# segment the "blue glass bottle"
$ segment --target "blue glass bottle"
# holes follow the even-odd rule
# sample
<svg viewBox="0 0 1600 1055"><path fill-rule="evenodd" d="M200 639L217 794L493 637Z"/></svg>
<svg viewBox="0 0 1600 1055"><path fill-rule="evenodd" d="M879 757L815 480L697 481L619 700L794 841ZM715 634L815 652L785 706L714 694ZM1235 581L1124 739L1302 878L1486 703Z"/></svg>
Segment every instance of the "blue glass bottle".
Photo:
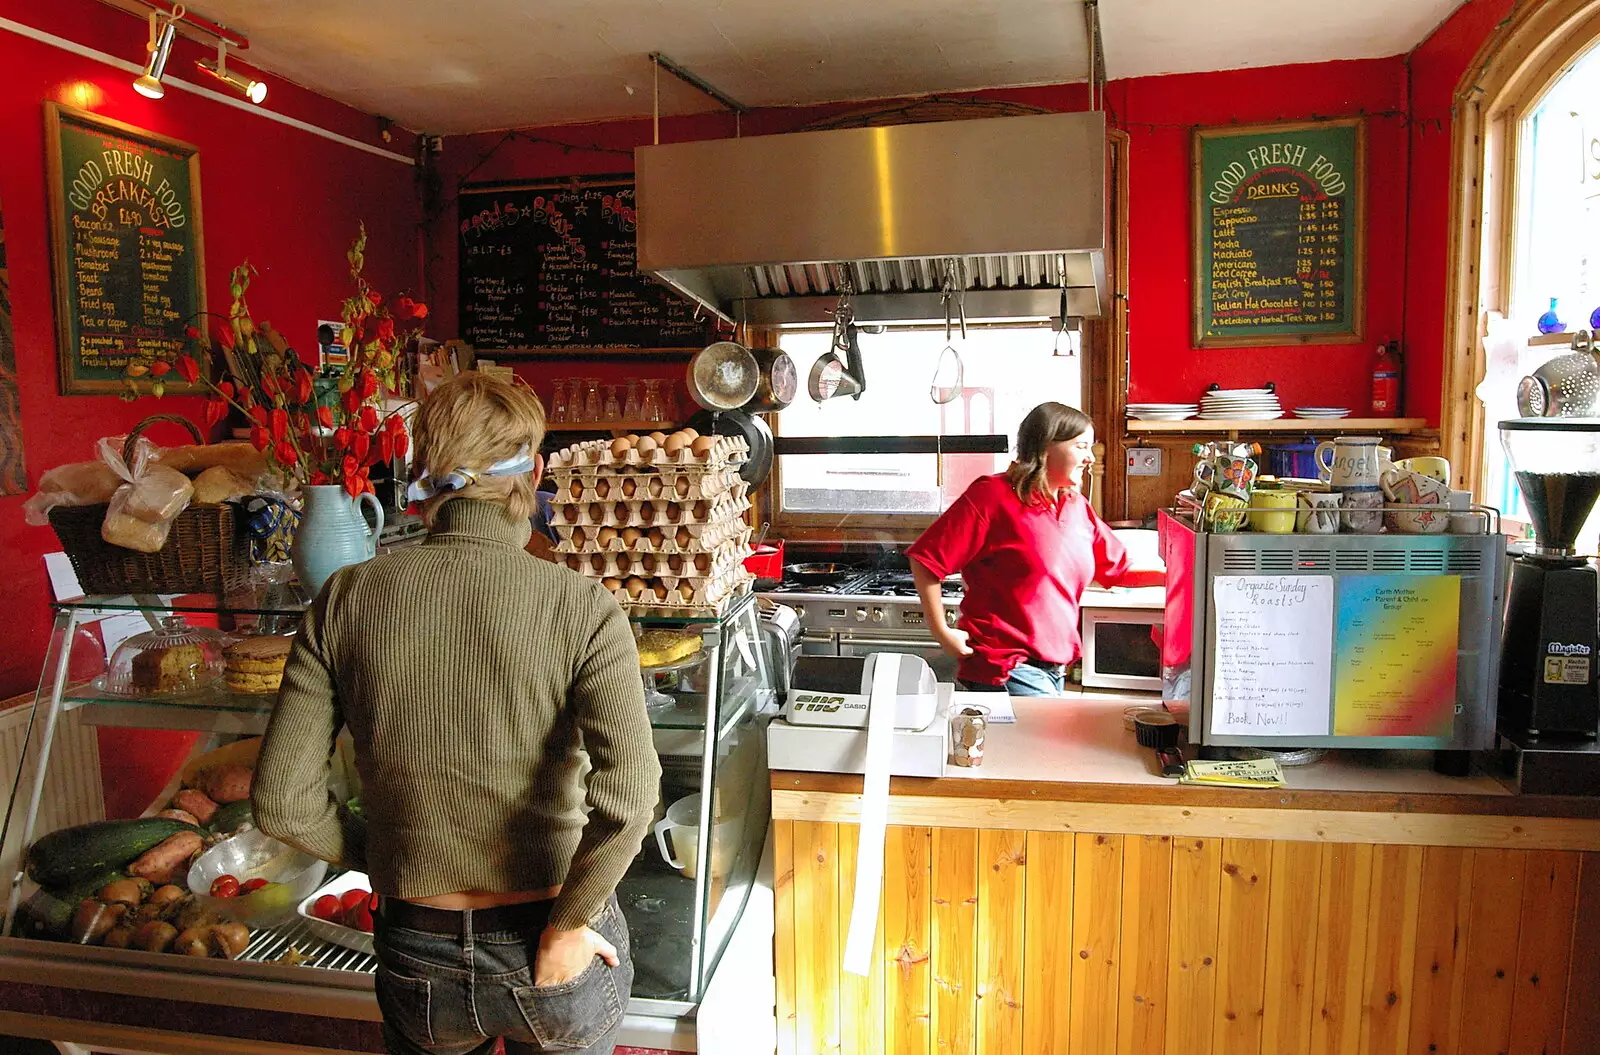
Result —
<svg viewBox="0 0 1600 1055"><path fill-rule="evenodd" d="M1537 321L1537 328L1541 334L1559 333L1565 331L1566 325L1559 317L1557 313L1557 298L1552 297L1550 301L1550 306L1548 311L1541 315Z"/></svg>
<svg viewBox="0 0 1600 1055"><path fill-rule="evenodd" d="M1596 307L1589 317L1590 330L1600 330L1600 307Z"/></svg>

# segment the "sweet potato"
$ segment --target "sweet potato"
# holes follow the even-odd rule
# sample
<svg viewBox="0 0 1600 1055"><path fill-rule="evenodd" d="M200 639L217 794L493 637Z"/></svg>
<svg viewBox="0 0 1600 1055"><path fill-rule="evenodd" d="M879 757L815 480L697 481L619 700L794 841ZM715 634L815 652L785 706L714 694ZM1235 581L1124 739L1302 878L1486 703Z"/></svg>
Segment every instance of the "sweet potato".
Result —
<svg viewBox="0 0 1600 1055"><path fill-rule="evenodd" d="M159 817L177 820L200 827L202 823L198 817L185 810L176 808L170 808L160 811L155 815Z"/></svg>
<svg viewBox="0 0 1600 1055"><path fill-rule="evenodd" d="M203 791L195 789L183 789L174 795L170 803L170 808L186 812L194 817L201 824L208 823L220 805Z"/></svg>
<svg viewBox="0 0 1600 1055"><path fill-rule="evenodd" d="M249 767L238 765L220 765L204 771L200 777L200 787L211 799L220 804L225 804L249 799L254 771Z"/></svg>
<svg viewBox="0 0 1600 1055"><path fill-rule="evenodd" d="M135 860L127 869L131 876L145 878L158 885L178 882L185 873L190 858L203 848L203 839L198 833L185 831L171 836Z"/></svg>

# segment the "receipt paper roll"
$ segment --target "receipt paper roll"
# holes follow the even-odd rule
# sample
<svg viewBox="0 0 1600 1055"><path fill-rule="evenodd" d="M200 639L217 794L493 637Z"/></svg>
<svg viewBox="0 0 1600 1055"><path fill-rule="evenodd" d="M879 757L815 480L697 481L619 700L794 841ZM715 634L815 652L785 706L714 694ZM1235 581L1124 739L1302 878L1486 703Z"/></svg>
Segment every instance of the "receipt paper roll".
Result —
<svg viewBox="0 0 1600 1055"><path fill-rule="evenodd" d="M852 910L843 959L843 970L861 976L869 976L882 886L891 756L902 653L882 652L876 654L866 733L866 752L857 859Z"/></svg>

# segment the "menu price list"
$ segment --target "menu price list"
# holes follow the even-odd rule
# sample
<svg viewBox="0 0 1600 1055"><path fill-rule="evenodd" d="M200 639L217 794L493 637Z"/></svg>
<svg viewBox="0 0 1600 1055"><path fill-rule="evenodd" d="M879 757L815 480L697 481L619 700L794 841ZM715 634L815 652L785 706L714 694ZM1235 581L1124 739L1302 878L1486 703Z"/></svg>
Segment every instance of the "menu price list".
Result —
<svg viewBox="0 0 1600 1055"><path fill-rule="evenodd" d="M711 323L695 317L693 306L636 269L637 217L631 180L586 185L463 192L460 231L460 279L463 335L480 349L532 347L694 347L707 341Z"/></svg>
<svg viewBox="0 0 1600 1055"><path fill-rule="evenodd" d="M1340 324L1345 314L1346 207L1343 198L1318 198L1309 177L1276 183L1249 185L1269 192L1246 198L1247 186L1233 204L1211 206L1211 237L1210 330L1217 332L1272 326L1326 326Z"/></svg>

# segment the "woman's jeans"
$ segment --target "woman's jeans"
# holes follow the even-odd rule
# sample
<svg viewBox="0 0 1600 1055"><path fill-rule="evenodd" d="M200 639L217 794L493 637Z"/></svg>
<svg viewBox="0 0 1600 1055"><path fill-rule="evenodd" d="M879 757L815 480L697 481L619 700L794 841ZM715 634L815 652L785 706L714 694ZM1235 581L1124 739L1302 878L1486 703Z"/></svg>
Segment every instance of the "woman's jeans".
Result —
<svg viewBox="0 0 1600 1055"><path fill-rule="evenodd" d="M1013 696L1063 696L1065 689L1065 667L1060 664L1047 664L1040 661L1029 660L1021 663L1013 669L1005 682L999 685L980 684L958 681L958 687L964 691L1004 691Z"/></svg>
<svg viewBox="0 0 1600 1055"><path fill-rule="evenodd" d="M634 973L626 924L614 894L591 926L615 946L621 963L614 969L597 956L586 970L570 982L542 987L533 985L532 968L551 901L513 930L475 932L467 912L460 913L463 933L451 936L403 927L375 918L376 988L386 1046L393 1055L488 1055L498 1038L505 1038L507 1055L531 1055L558 1052L610 1055L629 998Z"/></svg>

